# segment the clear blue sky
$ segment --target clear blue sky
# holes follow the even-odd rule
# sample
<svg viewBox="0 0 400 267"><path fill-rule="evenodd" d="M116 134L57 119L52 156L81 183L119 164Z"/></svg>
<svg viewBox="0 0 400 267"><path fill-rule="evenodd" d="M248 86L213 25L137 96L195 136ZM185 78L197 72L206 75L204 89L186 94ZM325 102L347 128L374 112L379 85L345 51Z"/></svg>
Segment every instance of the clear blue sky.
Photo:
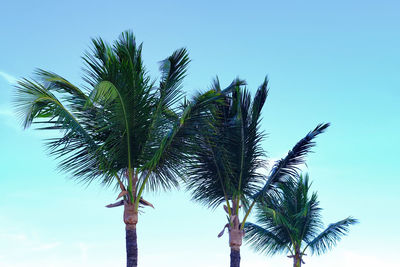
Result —
<svg viewBox="0 0 400 267"><path fill-rule="evenodd" d="M207 88L216 74L225 85L237 76L247 80L253 93L267 73L270 79L270 93L263 115L262 128L270 134L263 145L272 159L280 158L301 138L319 122L332 122L331 128L317 139L317 146L308 161L308 171L319 194L325 223L329 223L352 215L361 221L335 249L323 256L305 257L308 267L325 266L397 266L400 235L400 173L398 165L400 146L400 26L398 1L125 1L2 1L0 13L0 168L0 267L30 267L92 267L125 266L123 210L103 208L115 199L117 192L94 184L86 188L68 179L67 175L56 170L56 162L46 155L43 144L44 133L31 130L23 132L10 107L15 78L30 76L35 67L43 68L60 74L77 84L81 84L82 55L90 43L90 38L99 36L112 42L124 30L131 29L144 45L144 60L153 77L159 77L157 63L178 48L187 46L192 60L185 85L189 92ZM220 267L228 265L229 255L227 235L218 240L217 235L226 222L221 207L213 212L192 202L184 191L148 193L146 198L156 206L155 210L148 209L140 217L138 227L139 249L139 263L141 267L166 266ZM285 255L265 257L244 246L242 250L242 266L291 266Z"/></svg>

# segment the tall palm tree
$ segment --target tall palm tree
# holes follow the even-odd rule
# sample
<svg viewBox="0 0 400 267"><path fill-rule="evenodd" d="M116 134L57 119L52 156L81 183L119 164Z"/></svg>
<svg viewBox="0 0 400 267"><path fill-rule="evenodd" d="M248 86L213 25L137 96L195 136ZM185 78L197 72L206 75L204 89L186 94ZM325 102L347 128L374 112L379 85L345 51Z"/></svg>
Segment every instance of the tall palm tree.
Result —
<svg viewBox="0 0 400 267"><path fill-rule="evenodd" d="M304 157L314 145L313 139L327 128L329 124L319 125L296 144L286 157L276 163L270 174L266 177L259 172L265 162L265 154L261 146L264 135L260 128L260 115L268 94L268 82L266 78L252 100L249 91L243 88L244 82L237 82L232 91L224 96L224 101L216 104L212 107L209 127L205 130L199 131L197 139L197 148L188 167L189 176L186 187L191 190L193 199L211 208L215 208L224 202L223 207L227 214L228 222L218 237L223 235L225 228L229 229L229 244L231 249L230 260L230 267L240 267L240 249L242 242L244 224L257 200L274 189L277 185L286 181L292 176L297 174L298 166L304 162ZM215 80L212 89L218 92L221 88L218 80ZM240 210L243 206L245 212L243 220L240 220Z"/></svg>
<svg viewBox="0 0 400 267"><path fill-rule="evenodd" d="M258 203L256 212L257 224L249 223L245 224L246 237L245 238L252 246L255 250L263 252L267 254L275 254L281 252L287 252L291 255L287 256L293 259L293 267L299 267L304 263L303 258L307 249L310 248L312 253L321 254L332 248L349 230L350 225L357 223L356 219L349 217L330 225L322 232L323 226L321 219L321 209L315 192L311 194L309 193L310 185L308 174L304 178L300 176L297 181L285 183L280 186L281 192L264 196L262 200Z"/></svg>
<svg viewBox="0 0 400 267"><path fill-rule="evenodd" d="M36 79L23 79L18 83L16 95L16 107L23 120L25 129L33 123L41 130L55 130L60 132L59 137L48 140L47 145L52 155L59 159L59 168L70 173L74 178L87 183L97 180L106 185L115 185L122 190L118 197L123 199L106 207L124 206L124 222L126 226L127 267L137 266L137 241L136 228L139 206L153 206L142 198L145 190L167 189L177 186L182 170L182 165L190 153L190 147L186 145L198 130L198 125L205 113L205 108L208 104L218 100L219 93L211 90L203 94L198 94L191 100L180 104L183 94L181 86L189 61L186 49L179 49L160 63L161 78L158 86L148 75L142 61L142 45L137 44L132 32L124 32L111 46L99 38L92 40L93 46L91 51L84 55L86 86L82 89L57 74L42 70L36 71Z"/></svg>

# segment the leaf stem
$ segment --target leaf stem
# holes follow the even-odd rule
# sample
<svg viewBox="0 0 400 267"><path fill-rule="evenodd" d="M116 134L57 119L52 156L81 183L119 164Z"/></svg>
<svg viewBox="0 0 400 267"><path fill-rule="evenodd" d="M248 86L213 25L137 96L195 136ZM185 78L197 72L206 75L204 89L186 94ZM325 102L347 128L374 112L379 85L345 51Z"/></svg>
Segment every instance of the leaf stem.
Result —
<svg viewBox="0 0 400 267"><path fill-rule="evenodd" d="M146 175L146 176L141 185L135 201L135 209L137 212L139 205L140 199L144 189L145 185L146 184L149 177L152 171L153 170L149 170Z"/></svg>

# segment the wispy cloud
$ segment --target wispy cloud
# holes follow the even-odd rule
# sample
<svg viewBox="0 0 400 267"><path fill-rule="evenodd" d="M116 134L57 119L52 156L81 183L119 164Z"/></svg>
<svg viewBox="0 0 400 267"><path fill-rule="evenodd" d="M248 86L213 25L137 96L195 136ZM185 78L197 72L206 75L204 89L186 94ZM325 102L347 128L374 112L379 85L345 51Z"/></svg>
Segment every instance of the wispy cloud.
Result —
<svg viewBox="0 0 400 267"><path fill-rule="evenodd" d="M7 239L15 241L26 241L28 239L26 235L22 233L0 233L0 237L3 239Z"/></svg>
<svg viewBox="0 0 400 267"><path fill-rule="evenodd" d="M12 116L14 115L11 108L5 107L1 107L0 105L0 117L1 115L6 116Z"/></svg>
<svg viewBox="0 0 400 267"><path fill-rule="evenodd" d="M377 266L396 266L396 261L392 255L387 255L384 257L380 257L377 255L373 255L365 253L362 254L357 252L351 251L348 251L344 252L344 257L342 257L343 265L341 263L339 266L347 265L349 266L353 265L370 267Z"/></svg>
<svg viewBox="0 0 400 267"><path fill-rule="evenodd" d="M16 84L17 80L16 76L15 78L14 76L2 71L0 71L0 77L1 77L6 80L9 84Z"/></svg>
<svg viewBox="0 0 400 267"><path fill-rule="evenodd" d="M43 251L52 249L60 245L62 243L58 242L55 242L51 243L45 243L38 245L31 250L35 251Z"/></svg>
<svg viewBox="0 0 400 267"><path fill-rule="evenodd" d="M0 232L0 239L5 243L0 245L0 249L4 252L5 251L11 252L8 254L10 255L4 254L6 258L13 254L15 251L10 248L17 247L25 253L26 255L34 253L45 252L52 250L58 247L63 244L60 242L51 240L47 240L43 238L34 232L29 234L22 232L18 232L4 233ZM4 244L7 244L5 247Z"/></svg>
<svg viewBox="0 0 400 267"><path fill-rule="evenodd" d="M79 249L81 253L81 258L83 262L87 262L88 256L88 250L89 248L87 244L83 242L80 242L78 245Z"/></svg>

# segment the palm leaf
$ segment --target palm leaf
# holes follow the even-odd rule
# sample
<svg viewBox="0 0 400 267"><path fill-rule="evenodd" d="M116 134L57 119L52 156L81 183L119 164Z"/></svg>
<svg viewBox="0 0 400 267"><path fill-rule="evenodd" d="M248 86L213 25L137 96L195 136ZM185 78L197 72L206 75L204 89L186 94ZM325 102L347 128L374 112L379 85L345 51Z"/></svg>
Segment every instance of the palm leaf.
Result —
<svg viewBox="0 0 400 267"><path fill-rule="evenodd" d="M69 93L71 96L87 100L88 96L80 89L76 86L74 85L64 78L57 74L52 72L46 71L42 69L36 69L35 73L49 90L53 90L58 92L61 93Z"/></svg>
<svg viewBox="0 0 400 267"><path fill-rule="evenodd" d="M193 199L201 202L210 207L215 207L227 200L240 198L243 204L247 204L246 197L251 195L257 190L261 176L257 171L263 164L264 152L260 145L263 135L258 126L260 113L267 94L267 86L261 86L257 92L255 100L251 101L250 92L240 87L245 83L238 79L234 80L228 88L222 90L217 77L213 82L212 89L220 92L225 96L220 103L211 107L209 122L201 129L195 152L189 168L188 188L192 190Z"/></svg>
<svg viewBox="0 0 400 267"><path fill-rule="evenodd" d="M85 101L80 98L70 98L71 94L75 94L78 90L71 91L65 90L62 96L66 96L66 101L72 110L69 110L51 91L55 88L47 83L48 87L33 80L24 79L18 82L16 94L16 105L17 111L23 119L23 124L25 128L29 127L33 122L37 125L36 129L45 130L55 130L64 132L63 137L49 139L46 144L49 149L51 154L63 159L59 162L60 169L70 172L76 178L82 180L90 181L96 177L104 176L100 169L104 167L105 160L102 154L98 151L99 146L87 126L87 121L90 121L92 115L90 111L84 111L83 105ZM39 80L47 77L41 77L39 72Z"/></svg>
<svg viewBox="0 0 400 267"><path fill-rule="evenodd" d="M308 245L314 254L315 253L319 255L325 252L329 249L336 245L336 244L341 238L347 234L349 230L349 226L358 223L358 220L351 217L342 220L335 223L331 224L321 233L317 236L310 242L309 241Z"/></svg>
<svg viewBox="0 0 400 267"><path fill-rule="evenodd" d="M299 166L305 162L305 156L312 150L310 149L316 145L313 139L323 132L330 126L329 122L324 124L319 124L314 130L310 132L293 147L293 149L288 152L287 156L276 162L273 167L263 188L253 196L256 199L260 198L261 196L277 187L277 185L281 184L298 175Z"/></svg>
<svg viewBox="0 0 400 267"><path fill-rule="evenodd" d="M205 123L205 119L208 118L207 113L207 108L221 98L221 94L211 90L203 94L199 94L191 101L188 104L184 109L180 117L176 122L173 128L164 136L159 145L152 158L142 167L141 171L150 171L153 173L148 177L149 186L153 191L158 184L165 188L169 188L172 185L177 187L178 183L177 176L183 176L182 172L183 162L189 161L191 156L191 145L198 132L201 123Z"/></svg>
<svg viewBox="0 0 400 267"><path fill-rule="evenodd" d="M246 223L244 228L246 235L245 233L245 238L246 242L252 246L256 251L261 252L272 255L278 253L285 251L287 249L286 242L283 240L273 232L266 229L258 225L251 223Z"/></svg>
<svg viewBox="0 0 400 267"><path fill-rule="evenodd" d="M187 50L184 48L177 50L169 57L161 62L160 66L160 70L162 75L159 88L161 102L165 110L166 109L170 109L181 100L182 96L181 87L182 81L186 74L187 68L190 61L189 59Z"/></svg>

